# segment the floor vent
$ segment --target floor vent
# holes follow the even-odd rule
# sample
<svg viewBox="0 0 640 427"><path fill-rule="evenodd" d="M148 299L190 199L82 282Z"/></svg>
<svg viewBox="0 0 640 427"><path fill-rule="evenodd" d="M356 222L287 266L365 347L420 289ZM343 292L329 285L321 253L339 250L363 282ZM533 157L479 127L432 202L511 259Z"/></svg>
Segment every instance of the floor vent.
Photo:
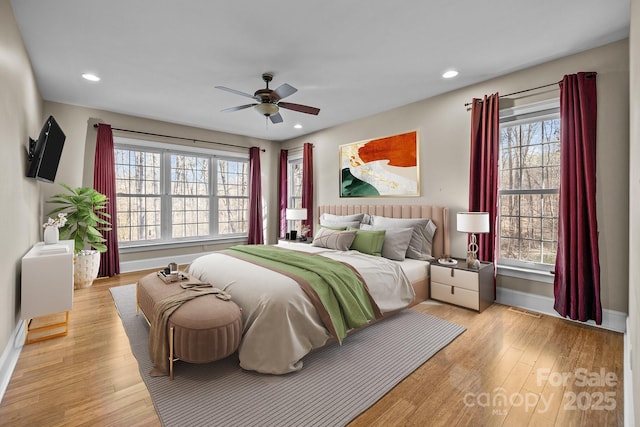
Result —
<svg viewBox="0 0 640 427"><path fill-rule="evenodd" d="M509 307L508 310L517 313L522 314L539 319L543 316L542 315L538 313L515 307Z"/></svg>

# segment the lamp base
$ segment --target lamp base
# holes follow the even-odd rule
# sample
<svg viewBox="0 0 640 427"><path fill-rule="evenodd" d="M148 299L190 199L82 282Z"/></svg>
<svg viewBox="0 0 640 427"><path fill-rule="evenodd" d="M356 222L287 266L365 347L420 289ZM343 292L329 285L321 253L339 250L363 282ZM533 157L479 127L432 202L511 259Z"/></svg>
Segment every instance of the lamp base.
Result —
<svg viewBox="0 0 640 427"><path fill-rule="evenodd" d="M476 254L472 251L468 251L467 256L467 267L470 268L478 268L480 267L480 263L476 257Z"/></svg>

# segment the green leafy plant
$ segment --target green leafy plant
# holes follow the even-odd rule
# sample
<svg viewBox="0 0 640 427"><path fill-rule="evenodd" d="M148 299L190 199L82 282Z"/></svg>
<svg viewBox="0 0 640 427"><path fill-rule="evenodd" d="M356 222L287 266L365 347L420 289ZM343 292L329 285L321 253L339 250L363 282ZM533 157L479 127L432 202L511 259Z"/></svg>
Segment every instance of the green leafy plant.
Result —
<svg viewBox="0 0 640 427"><path fill-rule="evenodd" d="M101 232L111 230L109 221L110 215L105 211L108 203L108 198L91 187L78 187L74 189L65 184L61 183L62 187L68 191L51 196L48 203L60 205L48 214L52 215L61 212L66 213L67 222L60 230L60 238L74 240L75 252L80 252L88 246L100 252L104 252L108 249L105 244L106 240Z"/></svg>

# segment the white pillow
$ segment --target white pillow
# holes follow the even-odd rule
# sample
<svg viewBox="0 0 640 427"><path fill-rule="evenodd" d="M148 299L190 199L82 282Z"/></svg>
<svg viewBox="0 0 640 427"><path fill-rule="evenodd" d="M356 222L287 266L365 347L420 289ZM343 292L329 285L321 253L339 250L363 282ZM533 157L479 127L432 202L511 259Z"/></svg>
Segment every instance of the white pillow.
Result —
<svg viewBox="0 0 640 427"><path fill-rule="evenodd" d="M341 215L337 215L325 213L320 216L320 225L324 226L335 227L351 227L358 228L364 217L364 214Z"/></svg>
<svg viewBox="0 0 640 427"><path fill-rule="evenodd" d="M434 259L432 255L432 247L433 239L436 229L435 224L429 219L418 219L396 218L391 218L379 216L372 216L372 226L379 228L391 229L402 228L412 228L413 232L406 254L407 258L422 260L430 260Z"/></svg>
<svg viewBox="0 0 640 427"><path fill-rule="evenodd" d="M349 250L358 230L343 231L333 230L325 228L320 228L313 239L312 246L333 249L343 251Z"/></svg>
<svg viewBox="0 0 640 427"><path fill-rule="evenodd" d="M381 253L383 257L393 260L402 261L405 259L408 247L413 234L413 228L394 228L390 229L387 229L384 237L384 241ZM365 224L361 224L361 230L378 230L378 228Z"/></svg>

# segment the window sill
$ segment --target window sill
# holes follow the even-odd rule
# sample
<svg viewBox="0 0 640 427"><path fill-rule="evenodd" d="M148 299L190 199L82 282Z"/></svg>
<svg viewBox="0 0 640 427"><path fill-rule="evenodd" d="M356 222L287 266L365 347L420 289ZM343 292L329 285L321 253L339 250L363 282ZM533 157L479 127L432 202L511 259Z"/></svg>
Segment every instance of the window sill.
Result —
<svg viewBox="0 0 640 427"><path fill-rule="evenodd" d="M247 236L234 236L230 237L226 237L213 239L185 241L163 242L141 244L137 244L126 246L119 246L119 252L124 254L129 253L142 252L178 248L202 246L206 246L235 243L246 243L247 239Z"/></svg>
<svg viewBox="0 0 640 427"><path fill-rule="evenodd" d="M529 280L547 283L554 283L554 275L547 271L529 269L518 267L509 266L501 265L497 265L497 274L503 276L514 277Z"/></svg>

